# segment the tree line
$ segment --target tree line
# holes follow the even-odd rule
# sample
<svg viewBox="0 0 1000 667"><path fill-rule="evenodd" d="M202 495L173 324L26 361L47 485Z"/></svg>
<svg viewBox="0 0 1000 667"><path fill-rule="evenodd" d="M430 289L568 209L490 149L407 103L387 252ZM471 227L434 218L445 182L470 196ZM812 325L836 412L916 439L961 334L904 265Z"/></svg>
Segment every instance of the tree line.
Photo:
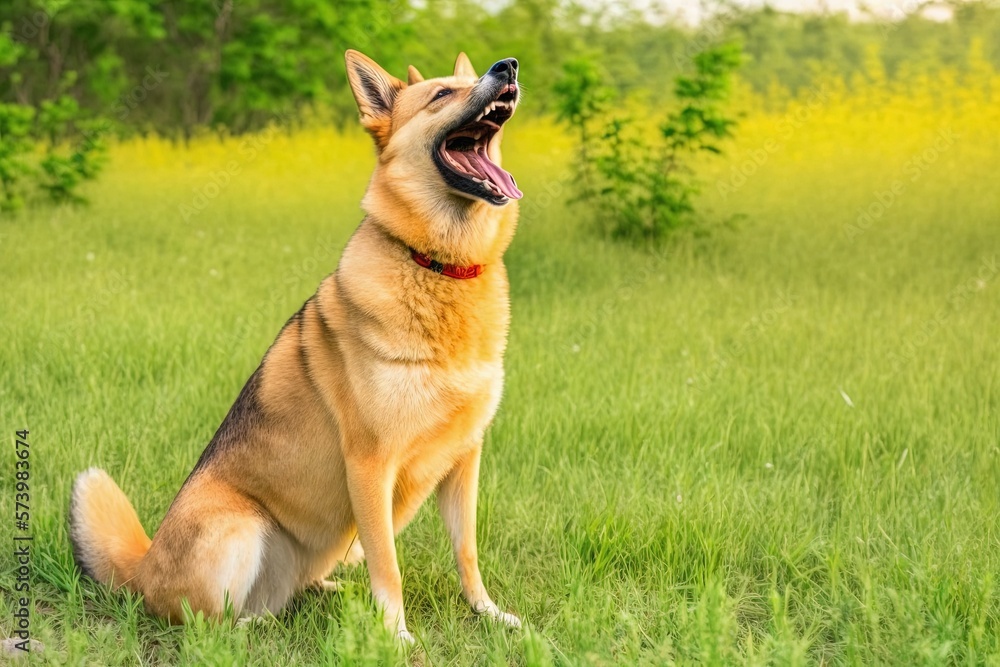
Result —
<svg viewBox="0 0 1000 667"><path fill-rule="evenodd" d="M900 19L851 22L842 14L789 14L766 8L748 9L722 5L697 27L685 26L669 15L620 9L621 3L596 4L557 0L514 0L489 9L468 0L181 0L4 0L0 5L0 104L34 108L35 132L43 132L37 120L44 108L59 105L58 115L70 126L103 120L96 132L151 132L183 138L205 128L237 133L259 129L276 117L320 116L325 121L342 124L356 113L344 78L343 51L357 47L400 75L411 62L425 72L447 72L456 52L464 49L481 69L502 55L520 58L528 112L551 113L556 103L554 87L566 63L584 57L596 64L600 75L621 99L635 98L655 104L673 100L675 78L690 68L694 55L716 44L737 41L745 52L740 77L761 92L776 84L794 92L822 73L849 77L865 70L874 51L889 78L916 71L930 73L939 68L963 68L971 43L983 44L984 57L1000 69L1000 7L981 2L956 4L954 20L940 24L915 14ZM58 123L48 125L59 135Z"/></svg>
<svg viewBox="0 0 1000 667"><path fill-rule="evenodd" d="M57 202L80 202L79 185L100 173L108 137L149 132L182 140L202 131L239 134L277 125L289 129L299 122L344 124L357 114L344 72L343 53L348 48L360 49L400 76L411 62L427 73L449 73L456 53L464 50L482 70L499 57L514 55L520 60L525 113L555 114L580 133L585 194L615 208L616 235L652 237L680 226L690 215L694 186L682 155L717 148L709 139L724 138L731 124L713 90L728 90L728 72L739 62L739 77L774 104L833 76L847 82L877 74L881 83L988 65L1000 70L1000 7L987 2L954 2L954 20L938 23L921 15L916 0L910 15L858 22L836 13L799 14L719 4L694 28L656 9L630 10L621 3L565 0L510 0L501 4L453 0L4 0L0 5L0 211L16 209L41 196ZM656 134L629 118L626 109L646 109L661 121Z"/></svg>

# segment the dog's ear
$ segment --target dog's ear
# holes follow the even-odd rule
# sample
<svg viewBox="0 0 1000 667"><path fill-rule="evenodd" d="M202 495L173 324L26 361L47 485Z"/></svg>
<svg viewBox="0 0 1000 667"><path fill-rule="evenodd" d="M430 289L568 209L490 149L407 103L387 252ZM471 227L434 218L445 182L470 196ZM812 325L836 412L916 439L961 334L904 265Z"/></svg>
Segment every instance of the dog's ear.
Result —
<svg viewBox="0 0 1000 667"><path fill-rule="evenodd" d="M424 78L418 70L412 64L408 68L408 84L411 85L424 81Z"/></svg>
<svg viewBox="0 0 1000 667"><path fill-rule="evenodd" d="M461 52L457 57L454 70L454 76L458 77L479 78L465 52Z"/></svg>
<svg viewBox="0 0 1000 667"><path fill-rule="evenodd" d="M345 55L348 79L359 109L362 125L372 134L381 149L387 141L390 129L392 109L399 92L406 87L405 83L389 74L370 58L354 50L348 50Z"/></svg>

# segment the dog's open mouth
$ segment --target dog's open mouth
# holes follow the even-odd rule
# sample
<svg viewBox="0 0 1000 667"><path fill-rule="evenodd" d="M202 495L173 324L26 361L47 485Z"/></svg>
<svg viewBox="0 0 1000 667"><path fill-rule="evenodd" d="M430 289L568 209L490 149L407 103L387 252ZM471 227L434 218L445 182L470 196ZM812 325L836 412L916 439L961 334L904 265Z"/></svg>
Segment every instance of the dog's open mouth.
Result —
<svg viewBox="0 0 1000 667"><path fill-rule="evenodd" d="M492 204L501 205L512 199L519 199L523 196L510 173L503 169L492 160L489 154L490 143L502 126L513 114L518 92L516 83L509 83L501 89L496 99L488 104L468 121L448 133L438 147L436 153L438 165L449 185L467 194L484 199Z"/></svg>

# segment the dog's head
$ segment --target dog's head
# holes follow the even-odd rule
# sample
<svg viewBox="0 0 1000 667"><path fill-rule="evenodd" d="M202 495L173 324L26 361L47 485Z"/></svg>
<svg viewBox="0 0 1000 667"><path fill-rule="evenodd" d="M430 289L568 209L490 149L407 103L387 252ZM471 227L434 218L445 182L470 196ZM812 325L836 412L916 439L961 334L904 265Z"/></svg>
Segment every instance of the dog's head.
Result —
<svg viewBox="0 0 1000 667"><path fill-rule="evenodd" d="M520 97L517 79L518 62L512 58L500 59L483 77L478 77L466 55L460 53L452 76L425 80L411 65L407 84L395 78L370 59L355 50L346 53L348 79L360 110L362 124L373 136L382 163L393 162L399 174L411 182L447 191L454 196L499 206L522 196L512 176L500 166L500 144L503 126L513 115Z"/></svg>
<svg viewBox="0 0 1000 667"><path fill-rule="evenodd" d="M483 77L478 77L465 53L459 55L452 76L425 80L411 65L407 83L392 76L371 59L356 51L346 52L348 78L360 111L361 122L375 141L379 162L362 206L373 219L413 247L455 258L476 259L502 252L514 231L517 211L512 202L523 196L510 173L500 167L502 129L514 112L520 97L517 60L510 58L497 61Z"/></svg>

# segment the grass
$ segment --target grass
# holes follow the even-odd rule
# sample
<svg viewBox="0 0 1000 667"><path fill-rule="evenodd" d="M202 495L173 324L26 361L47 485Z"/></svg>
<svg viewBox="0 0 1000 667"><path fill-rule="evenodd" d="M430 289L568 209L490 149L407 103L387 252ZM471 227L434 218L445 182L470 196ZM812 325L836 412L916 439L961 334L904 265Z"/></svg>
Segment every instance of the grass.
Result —
<svg viewBox="0 0 1000 667"><path fill-rule="evenodd" d="M752 109L724 160L706 167L704 205L714 220L742 213L737 229L644 249L603 242L566 202L568 143L542 122L515 121L504 154L526 193L521 228L508 256L514 305L505 400L488 438L481 480L479 533L484 576L495 600L527 621L522 634L476 619L462 603L446 538L432 506L425 507L399 540L409 624L422 646L407 657L413 664L1000 664L1000 495L1000 277L998 104L974 97L945 104L928 96L872 100L834 95L795 115ZM143 614L140 600L79 580L66 536L67 494L75 472L100 464L122 485L150 533L281 324L334 267L341 247L361 217L358 204L373 159L365 136L318 130L265 136L254 149L204 138L183 149L155 139L116 146L107 175L89 191L92 207L35 210L0 222L4 288L0 293L0 420L8 444L19 427L31 429L34 637L46 645L38 664L389 664L399 659L372 615L364 567L337 573L348 585L344 595L303 595L274 622L244 629L204 622L169 628ZM15 579L4 547L0 633L9 632ZM858 208L870 209L899 180L902 186L881 214L859 221ZM6 484L1 538L10 545L12 493ZM231 160L239 167L216 193L210 179ZM948 129L958 136L931 160L925 152ZM13 469L13 446L7 446L3 469Z"/></svg>

